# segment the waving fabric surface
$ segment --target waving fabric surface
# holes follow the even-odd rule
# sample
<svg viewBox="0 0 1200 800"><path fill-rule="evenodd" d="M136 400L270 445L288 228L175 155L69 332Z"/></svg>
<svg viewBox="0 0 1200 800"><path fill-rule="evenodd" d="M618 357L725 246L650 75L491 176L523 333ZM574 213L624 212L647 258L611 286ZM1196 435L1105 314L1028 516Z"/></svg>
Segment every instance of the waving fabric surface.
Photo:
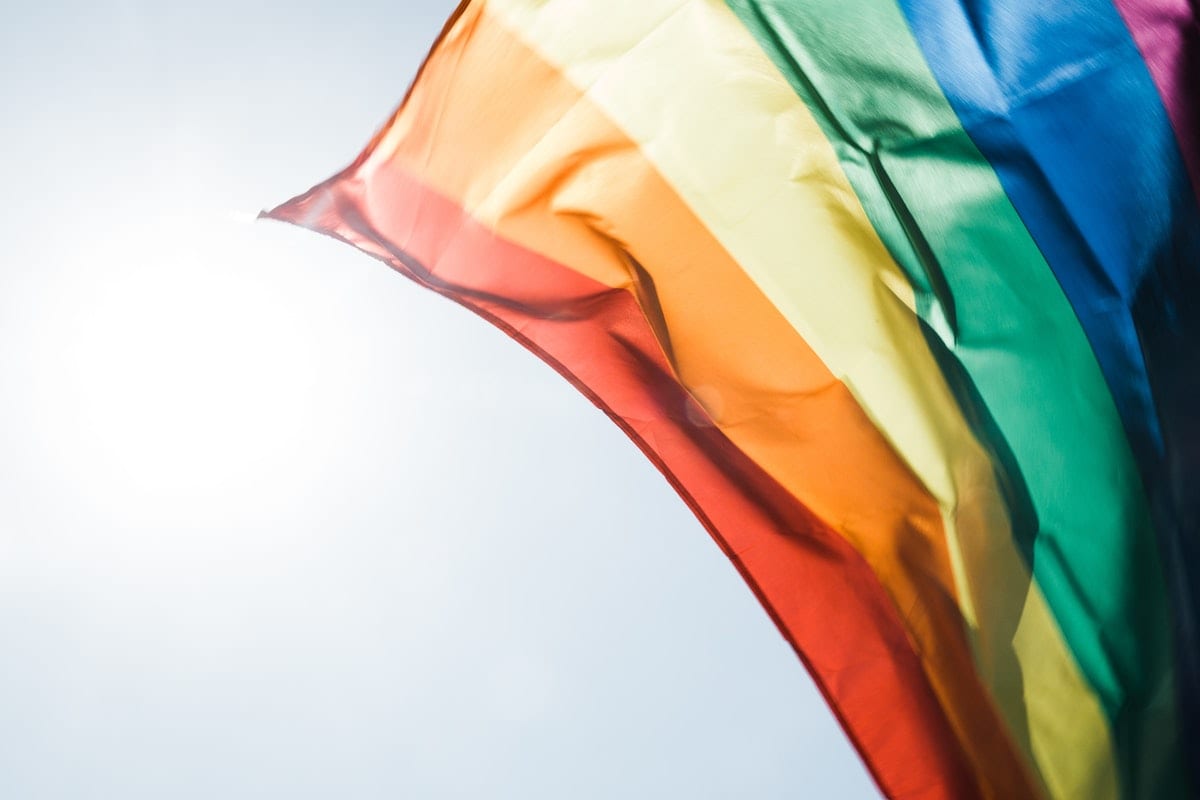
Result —
<svg viewBox="0 0 1200 800"><path fill-rule="evenodd" d="M1197 19L1185 0L1085 0L1073 4L938 0L681 0L470 0L454 14L399 110L350 168L265 215L339 237L485 317L554 367L613 418L662 471L736 565L812 674L883 791L891 797L1188 797L1200 695L1200 583L1200 248Z"/></svg>

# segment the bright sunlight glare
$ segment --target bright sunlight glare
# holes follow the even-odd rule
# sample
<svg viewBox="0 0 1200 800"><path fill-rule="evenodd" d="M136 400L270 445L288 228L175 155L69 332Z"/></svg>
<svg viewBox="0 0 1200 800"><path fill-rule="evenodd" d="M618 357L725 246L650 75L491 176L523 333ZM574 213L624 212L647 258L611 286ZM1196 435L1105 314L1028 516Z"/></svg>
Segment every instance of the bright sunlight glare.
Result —
<svg viewBox="0 0 1200 800"><path fill-rule="evenodd" d="M74 281L56 285L47 310L54 324L39 326L36 387L42 414L57 421L46 442L61 468L80 489L151 515L180 504L196 508L257 502L273 486L291 484L330 452L315 451L305 428L316 419L337 418L337 354L347 351L346 342L317 336L294 289L270 283L270 275L239 260L227 261L234 248L222 248L223 262L181 245L206 235L196 228L211 221L159 218L136 234L94 239L86 259L88 270L77 272ZM253 223L226 219L213 227L248 226Z"/></svg>

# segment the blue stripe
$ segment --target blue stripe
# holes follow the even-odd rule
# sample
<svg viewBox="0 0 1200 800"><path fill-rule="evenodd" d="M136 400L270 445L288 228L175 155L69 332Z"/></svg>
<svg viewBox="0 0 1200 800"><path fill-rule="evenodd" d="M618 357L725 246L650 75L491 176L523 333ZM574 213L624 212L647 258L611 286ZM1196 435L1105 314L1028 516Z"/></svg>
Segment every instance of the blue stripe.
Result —
<svg viewBox="0 0 1200 800"><path fill-rule="evenodd" d="M1075 310L1112 392L1154 508L1168 585L1175 609L1179 680L1187 729L1195 730L1200 671L1195 631L1198 608L1195 571L1200 562L1179 561L1200 552L1200 468L1200 437L1200 379L1195 376L1200 348L1200 214L1171 124L1152 78L1130 34L1110 0L898 0L930 66L969 135L989 161Z"/></svg>
<svg viewBox="0 0 1200 800"><path fill-rule="evenodd" d="M1139 287L1169 259L1199 256L1194 234L1188 252L1163 250L1164 243L1184 241L1183 224L1200 221L1172 128L1151 77L1118 13L1108 0L1074 0L1070 3L931 0L900 0L931 67L968 133L993 165L1016 208L1050 264L1081 321L1112 390L1142 470L1162 460L1163 442L1131 309Z"/></svg>

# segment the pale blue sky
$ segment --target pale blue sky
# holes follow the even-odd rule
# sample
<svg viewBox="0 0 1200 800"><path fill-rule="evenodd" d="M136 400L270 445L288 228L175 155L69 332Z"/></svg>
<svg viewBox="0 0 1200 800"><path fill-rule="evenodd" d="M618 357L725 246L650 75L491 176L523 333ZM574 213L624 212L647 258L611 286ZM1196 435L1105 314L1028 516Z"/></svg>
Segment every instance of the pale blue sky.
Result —
<svg viewBox="0 0 1200 800"><path fill-rule="evenodd" d="M219 798L856 798L876 793L796 659L725 559L663 480L613 425L549 369L482 322L344 246L277 224L252 222L253 214L325 177L350 160L399 99L452 2L102 2L30 2L6 10L0 33L0 171L5 185L0 228L0 739L0 794L5 800Z"/></svg>

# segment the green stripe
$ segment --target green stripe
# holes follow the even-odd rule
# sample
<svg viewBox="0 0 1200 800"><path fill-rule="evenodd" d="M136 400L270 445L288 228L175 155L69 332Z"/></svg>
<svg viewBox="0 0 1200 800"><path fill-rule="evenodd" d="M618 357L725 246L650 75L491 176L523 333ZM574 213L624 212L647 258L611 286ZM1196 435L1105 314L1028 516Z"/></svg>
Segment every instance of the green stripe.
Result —
<svg viewBox="0 0 1200 800"><path fill-rule="evenodd" d="M762 2L727 0L819 120L878 233L913 282L928 340L982 442L991 453L1014 520L1014 533L1082 671L1097 692L1113 728L1124 787L1144 786L1175 726L1171 687L1169 615L1145 497L1113 399L1080 325L1055 278L1005 194L994 171L969 138L930 71L898 7L890 0L819 0ZM1013 631L1021 608L1019 595L1013 605Z"/></svg>

